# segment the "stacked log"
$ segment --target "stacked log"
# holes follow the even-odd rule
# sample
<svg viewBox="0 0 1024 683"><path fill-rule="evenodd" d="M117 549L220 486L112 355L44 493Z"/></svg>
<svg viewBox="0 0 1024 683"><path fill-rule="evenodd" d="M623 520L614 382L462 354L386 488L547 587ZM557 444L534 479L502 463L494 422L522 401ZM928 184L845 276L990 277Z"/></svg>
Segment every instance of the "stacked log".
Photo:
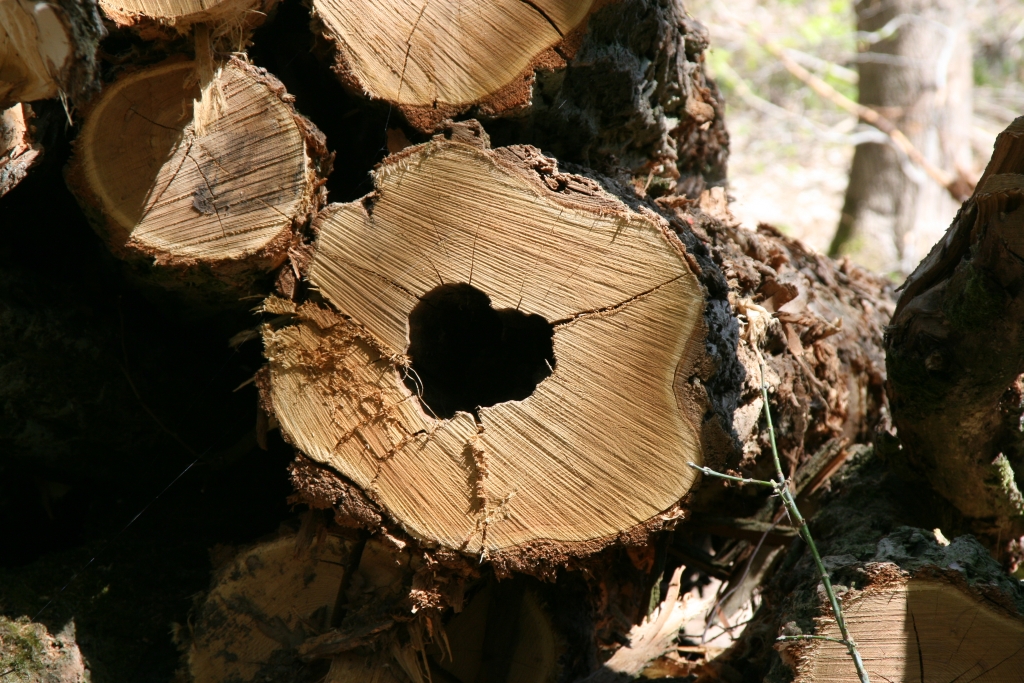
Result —
<svg viewBox="0 0 1024 683"><path fill-rule="evenodd" d="M720 97L702 70L706 33L674 1L362 3L313 0L311 22L332 69L366 108L387 107L389 154L371 171L372 190L354 201L329 204L325 185L339 140L326 140L282 82L246 58L245 45L274 3L104 0L99 5L131 52L106 59L101 92L75 111L84 117L65 179L107 250L126 264L133 285L184 294L153 305L186 314L258 306L261 327L234 340L262 339L265 364L255 377L260 407L253 441L265 446L275 429L294 450L291 503L304 507L303 522L244 548L216 570L210 590L197 601L181 676L190 681L607 681L664 671L807 681L854 679L836 643L818 640L775 648L777 635L835 636L798 534L768 494L699 478L700 466L765 480L773 467L763 410L773 412L784 470L800 504L818 512L814 524L867 661L883 677L1001 677L1019 663L1020 591L987 554L1020 533L1016 441L1008 428L1019 415L1016 355L994 362L980 350L1013 335L1019 126L1000 137L995 161L947 237L909 282L896 307L887 280L814 253L768 225L747 231L730 216L723 187L727 144ZM676 648L684 622L695 615L692 589L711 576L723 587L712 611L726 623L764 587L760 610L739 646L718 660L689 665ZM19 98L3 136L11 178L32 162L31 117ZM91 370L123 373L139 409L149 414L129 371L104 351ZM987 437L980 450L949 434L950 426ZM1009 311L997 335L976 331ZM56 324L80 342L98 333ZM893 444L890 403L902 450ZM761 381L773 388L765 407Z"/></svg>

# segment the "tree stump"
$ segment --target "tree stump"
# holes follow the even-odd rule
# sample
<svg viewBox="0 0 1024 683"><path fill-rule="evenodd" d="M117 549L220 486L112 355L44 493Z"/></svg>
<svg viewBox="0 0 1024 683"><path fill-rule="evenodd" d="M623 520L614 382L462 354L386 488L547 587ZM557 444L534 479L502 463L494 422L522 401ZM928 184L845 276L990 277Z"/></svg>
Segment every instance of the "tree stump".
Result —
<svg viewBox="0 0 1024 683"><path fill-rule="evenodd" d="M319 131L295 111L283 86L274 77L234 57L201 88L197 62L173 61L126 75L107 88L89 110L68 171L68 182L94 226L114 254L134 264L154 281L170 289L188 289L200 297L234 299L259 291L257 285L290 258L296 259L303 240L298 232L324 200L323 181L332 164Z"/></svg>
<svg viewBox="0 0 1024 683"><path fill-rule="evenodd" d="M700 278L709 278L660 216L643 205L632 208L591 179L559 173L551 161L528 147L488 150L482 136L474 144L442 137L389 158L375 173L376 191L361 201L324 209L313 224L318 238L308 277L320 296L297 307L271 300L265 309L295 315L295 323L264 333L269 364L268 401L286 436L313 460L327 464L353 481L418 541L483 557L505 554L512 563L534 564L595 551L624 536L642 537L671 519L696 478L688 463L703 464L709 439L721 439L722 425L710 408L703 385L712 371L706 353L706 298Z"/></svg>

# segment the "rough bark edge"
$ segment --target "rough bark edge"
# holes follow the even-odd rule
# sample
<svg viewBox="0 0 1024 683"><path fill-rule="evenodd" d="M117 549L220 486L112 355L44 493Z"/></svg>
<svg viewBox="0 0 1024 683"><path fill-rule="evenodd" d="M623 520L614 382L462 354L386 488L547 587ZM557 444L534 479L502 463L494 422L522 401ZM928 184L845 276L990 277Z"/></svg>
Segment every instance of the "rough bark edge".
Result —
<svg viewBox="0 0 1024 683"><path fill-rule="evenodd" d="M70 20L71 28L75 48L73 56L63 67L61 73L61 81L66 84L67 89L64 93L72 102L85 101L101 88L98 78L99 67L97 56L100 41L107 35L95 0L67 0L60 5Z"/></svg>
<svg viewBox="0 0 1024 683"><path fill-rule="evenodd" d="M280 0L228 0L217 7L181 17L157 18L140 13L124 12L109 6L103 0L99 0L99 5L104 15L120 29L129 29L138 33L142 39L156 41L170 41L187 34L197 24L205 23L212 26L212 35L230 37L234 49L245 44L249 32L263 24L267 17L276 7Z"/></svg>
<svg viewBox="0 0 1024 683"><path fill-rule="evenodd" d="M478 100L458 104L434 102L433 106L405 105L380 98L371 98L366 89L353 72L342 48L340 39L330 34L328 27L316 11L311 9L311 29L321 51L327 54L331 69L345 88L361 97L385 103L397 110L414 129L427 134L439 132L445 121L469 112L474 115L493 117L512 115L529 107L532 100L534 83L538 72L549 72L564 68L575 55L582 43L590 16L598 9L612 0L597 0L578 26L565 34L558 42L540 52L519 74L503 87Z"/></svg>
<svg viewBox="0 0 1024 683"><path fill-rule="evenodd" d="M232 57L224 64L238 68L265 86L286 106L304 139L307 158L306 183L307 189L302 206L290 225L286 226L267 245L239 259L200 260L193 257L174 256L156 249L136 247L129 241L115 238L125 230L104 213L99 198L90 188L80 164L74 163L74 156L65 171L65 180L93 228L116 257L134 266L144 277L169 290L192 289L197 286L210 286L211 291L202 294L213 299L237 297L239 292L248 293L258 281L265 279L291 259L299 263L310 239L303 233L313 217L326 203L326 180L332 169L334 154L327 149L325 134L294 108L295 97L287 93L283 83L265 69L253 65L240 57ZM142 69L170 65L190 60L180 55ZM121 74L120 79L140 71L132 69Z"/></svg>
<svg viewBox="0 0 1024 683"><path fill-rule="evenodd" d="M0 134L3 133L3 116L9 111L20 109L20 113L15 111L12 116L20 117L22 121L14 121L15 130L11 131L11 146L6 150L0 149L0 198L18 185L26 176L31 168L41 160L44 150L36 134L34 122L36 117L31 105L24 103L14 105L0 114ZM19 124L23 124L23 129Z"/></svg>
<svg viewBox="0 0 1024 683"><path fill-rule="evenodd" d="M1001 225L1006 213L1018 210L1024 191L1019 173L1024 169L1024 116L1015 120L997 138L992 157L971 198L963 204L946 233L906 281L885 338L888 394L904 451L899 463L925 473L935 488L974 521L974 528L1002 556L1004 543L1024 532L1024 501L1014 479L1021 477L1018 428L1008 423L1020 415L1020 401L1004 401L1024 367L1013 359L1019 345L1012 327L1020 324L1019 257L1007 240L1013 234ZM956 438L965 424L974 424L970 445ZM935 432L939 420L949 424L953 435ZM995 363L985 352L997 353Z"/></svg>

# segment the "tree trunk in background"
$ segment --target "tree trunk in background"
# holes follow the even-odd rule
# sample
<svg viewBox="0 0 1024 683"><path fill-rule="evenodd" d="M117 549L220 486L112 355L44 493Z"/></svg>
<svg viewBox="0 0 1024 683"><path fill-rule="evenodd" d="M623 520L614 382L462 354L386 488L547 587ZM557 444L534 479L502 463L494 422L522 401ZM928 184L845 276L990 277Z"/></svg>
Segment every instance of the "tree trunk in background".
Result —
<svg viewBox="0 0 1024 683"><path fill-rule="evenodd" d="M968 173L971 168L970 133L972 110L972 59L965 21L965 3L955 0L858 0L855 4L858 31L876 33L885 39L871 45L859 55L860 103L875 108L895 123L932 164L951 173ZM959 206L946 191L887 143L869 142L856 148L840 222L830 249L831 256L848 255L862 265L884 273L908 273L938 239Z"/></svg>

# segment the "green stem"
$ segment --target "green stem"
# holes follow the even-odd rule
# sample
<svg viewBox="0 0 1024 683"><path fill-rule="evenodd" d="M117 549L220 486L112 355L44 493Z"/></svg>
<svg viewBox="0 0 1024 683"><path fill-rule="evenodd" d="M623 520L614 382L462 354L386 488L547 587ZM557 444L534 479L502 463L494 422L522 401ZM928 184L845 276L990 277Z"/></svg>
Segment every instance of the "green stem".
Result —
<svg viewBox="0 0 1024 683"><path fill-rule="evenodd" d="M733 476L718 472L707 467L703 467L691 462L687 463L690 467L699 471L705 475L745 484L752 484L777 489L775 482Z"/></svg>
<svg viewBox="0 0 1024 683"><path fill-rule="evenodd" d="M841 642L845 644L854 663L861 683L871 683L856 645L847 628L839 602L831 583L828 572L823 563L819 552L814 542L807 524L799 510L783 472L777 446L769 405L768 388L765 379L765 368L763 362L759 362L761 377L761 390L770 441L778 482L776 489L800 534L807 544L810 550L833 611L842 638Z"/></svg>
<svg viewBox="0 0 1024 683"><path fill-rule="evenodd" d="M847 642L843 640L825 636L815 635L796 635L794 636L780 636L775 640L780 641L790 641L813 640L820 640L838 643L846 646Z"/></svg>

